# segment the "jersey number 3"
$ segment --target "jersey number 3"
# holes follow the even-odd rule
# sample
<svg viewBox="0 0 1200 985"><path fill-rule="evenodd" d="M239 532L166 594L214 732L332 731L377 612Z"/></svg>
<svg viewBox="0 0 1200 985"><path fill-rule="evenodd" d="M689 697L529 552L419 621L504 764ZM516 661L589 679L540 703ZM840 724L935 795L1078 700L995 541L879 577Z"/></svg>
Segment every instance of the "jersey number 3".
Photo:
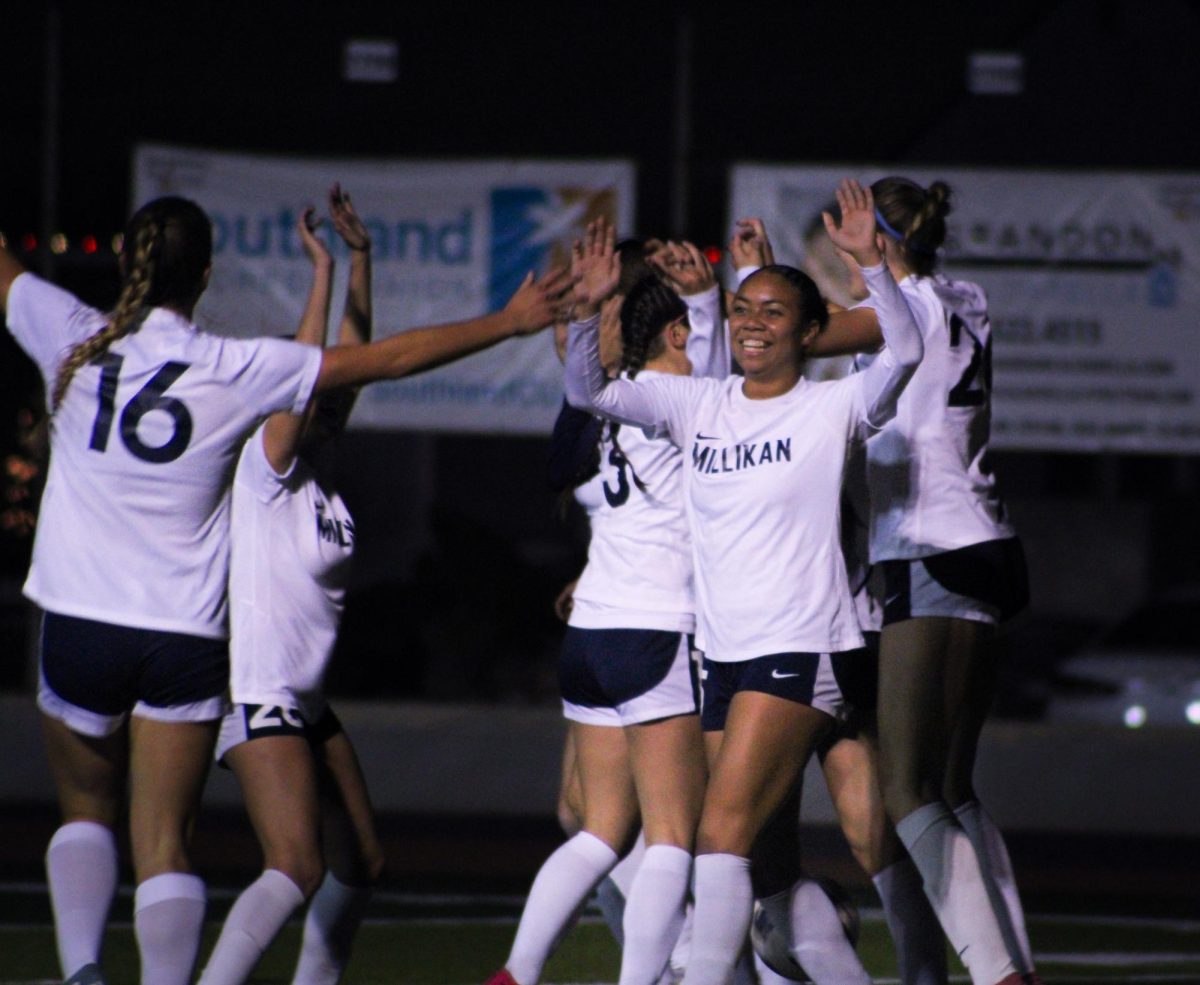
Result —
<svg viewBox="0 0 1200 985"><path fill-rule="evenodd" d="M192 417L183 401L166 396L166 391L189 368L190 364L171 361L164 364L125 406L121 413L119 429L122 442L131 454L144 461L156 464L171 462L180 457L187 448L193 429ZM124 357L113 353L105 353L99 361L102 368L98 390L98 407L89 445L91 450L106 452L115 412L117 387ZM166 443L156 446L146 445L137 434L138 424L146 414L156 410L166 412L173 420L173 431Z"/></svg>

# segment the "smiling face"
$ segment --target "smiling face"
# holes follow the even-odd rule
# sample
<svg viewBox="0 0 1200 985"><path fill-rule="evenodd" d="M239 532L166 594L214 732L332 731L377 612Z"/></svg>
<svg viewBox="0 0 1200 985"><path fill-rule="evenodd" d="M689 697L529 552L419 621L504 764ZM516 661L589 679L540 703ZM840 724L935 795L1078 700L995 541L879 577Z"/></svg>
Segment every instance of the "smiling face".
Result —
<svg viewBox="0 0 1200 985"><path fill-rule="evenodd" d="M773 396L787 391L798 381L805 348L820 329L820 323L806 310L802 292L782 275L766 269L748 277L735 295L729 311L729 325L734 354L742 368L746 379L745 393L749 396Z"/></svg>

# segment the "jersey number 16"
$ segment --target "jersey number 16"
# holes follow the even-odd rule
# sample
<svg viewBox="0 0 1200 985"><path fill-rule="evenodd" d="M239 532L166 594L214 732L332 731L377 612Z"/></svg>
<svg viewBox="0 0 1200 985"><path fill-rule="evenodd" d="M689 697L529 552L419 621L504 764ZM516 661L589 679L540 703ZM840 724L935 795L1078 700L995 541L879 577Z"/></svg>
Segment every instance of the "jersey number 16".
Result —
<svg viewBox="0 0 1200 985"><path fill-rule="evenodd" d="M191 365L186 363L170 361L164 364L125 406L120 416L119 430L122 442L131 454L144 461L156 464L171 462L180 457L187 448L193 429L192 417L185 404L177 398L166 396L166 391ZM101 373L98 391L98 409L93 425L89 449L101 452L106 451L115 411L117 387L124 357L113 353L105 353L100 359ZM142 441L137 432L140 421L148 413L156 410L166 412L173 420L172 434L165 443L155 446L148 445Z"/></svg>

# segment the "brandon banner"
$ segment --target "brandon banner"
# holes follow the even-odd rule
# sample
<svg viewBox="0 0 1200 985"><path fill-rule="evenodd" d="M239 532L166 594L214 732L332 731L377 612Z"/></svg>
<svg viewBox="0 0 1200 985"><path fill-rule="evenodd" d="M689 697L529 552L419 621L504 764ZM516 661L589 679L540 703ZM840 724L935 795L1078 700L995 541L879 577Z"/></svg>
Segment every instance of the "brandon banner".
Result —
<svg viewBox="0 0 1200 985"><path fill-rule="evenodd" d="M466 319L501 308L530 269L542 272L569 261L569 247L590 219L603 215L623 230L633 227L634 167L625 161L563 162L508 160L463 162L265 157L147 144L136 151L133 181L134 206L159 195L178 194L195 200L208 212L214 223L214 274L196 314L204 330L235 336L290 335L296 331L311 281L311 269L295 230L296 220L308 204L325 214L328 187L337 180L349 191L372 236L374 338L416 327ZM514 339L446 367L404 380L373 384L363 390L351 423L365 427L548 435L562 397L562 373L549 331L530 337ZM340 319L348 266L347 251L326 223L321 232L337 263L331 311L331 338Z"/></svg>
<svg viewBox="0 0 1200 985"><path fill-rule="evenodd" d="M942 269L947 276L981 283L989 295L992 330L993 444L1000 448L1034 450L1199 453L1200 439L1200 174L1128 173L903 168L902 173L925 185L942 178L954 191ZM780 261L800 265L817 257L813 232L821 210L830 207L838 180L849 175L867 183L894 171L874 166L793 167L738 165L731 174L731 217L762 216ZM989 352L980 352L972 385L986 385Z"/></svg>

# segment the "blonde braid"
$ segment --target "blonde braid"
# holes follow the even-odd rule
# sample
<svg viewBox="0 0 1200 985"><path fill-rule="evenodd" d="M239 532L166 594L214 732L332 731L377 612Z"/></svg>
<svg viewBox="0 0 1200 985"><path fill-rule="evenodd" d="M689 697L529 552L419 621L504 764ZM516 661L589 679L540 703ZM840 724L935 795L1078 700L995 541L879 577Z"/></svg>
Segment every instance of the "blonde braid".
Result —
<svg viewBox="0 0 1200 985"><path fill-rule="evenodd" d="M155 262L162 236L162 227L157 220L149 220L138 229L131 263L118 302L108 323L104 328L73 347L61 364L56 375L52 398L52 410L58 408L73 377L78 369L106 352L113 342L127 335L132 329L143 306L153 280Z"/></svg>

